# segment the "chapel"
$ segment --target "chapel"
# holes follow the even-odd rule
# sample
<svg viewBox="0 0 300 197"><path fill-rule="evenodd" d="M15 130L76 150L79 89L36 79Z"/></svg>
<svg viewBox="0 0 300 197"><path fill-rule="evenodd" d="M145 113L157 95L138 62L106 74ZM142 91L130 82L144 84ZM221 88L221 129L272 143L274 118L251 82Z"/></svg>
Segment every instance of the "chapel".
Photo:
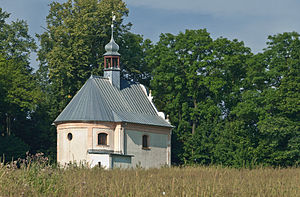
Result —
<svg viewBox="0 0 300 197"><path fill-rule="evenodd" d="M57 162L63 166L70 163L85 164L91 167L97 166L101 166L107 169L116 168L128 168L140 166L146 168L158 167L171 164L171 131L173 127L165 118L163 113L158 111L152 101L152 96L143 85L136 82L124 80L121 76L119 46L114 40L113 35L113 24L112 29L111 40L105 47L106 52L104 55L104 76L91 76L81 88L65 108L55 120L54 123L57 129Z"/></svg>

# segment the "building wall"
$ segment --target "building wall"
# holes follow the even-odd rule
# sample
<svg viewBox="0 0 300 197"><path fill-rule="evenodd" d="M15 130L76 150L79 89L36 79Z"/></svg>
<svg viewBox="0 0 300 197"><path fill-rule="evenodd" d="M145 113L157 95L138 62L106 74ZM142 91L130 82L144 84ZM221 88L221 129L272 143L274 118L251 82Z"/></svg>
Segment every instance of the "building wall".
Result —
<svg viewBox="0 0 300 197"><path fill-rule="evenodd" d="M123 128L121 124L117 124L114 131L114 152L122 154L124 154L124 137Z"/></svg>
<svg viewBox="0 0 300 197"><path fill-rule="evenodd" d="M97 122L93 123L65 123L57 125L57 161L63 165L70 162L88 162L90 166L98 165L98 161L102 163L100 164L109 168L112 166L125 168L130 167L135 167L139 165L146 168L153 167L158 167L165 164L170 165L171 153L171 147L170 128L133 124L125 124L105 122ZM88 154L88 149L99 150L106 150L121 154L134 155L131 159L116 156L110 157L113 162L110 167L107 157L101 156L98 154ZM98 145L97 139L98 133L102 132L107 133L108 135L108 145L106 146ZM142 137L144 134L148 135L150 139L150 149L148 150L142 149ZM68 133L72 133L73 139L69 141L67 137Z"/></svg>
<svg viewBox="0 0 300 197"><path fill-rule="evenodd" d="M78 163L87 161L87 152L88 132L88 128L84 127L78 127L76 128L70 128L60 129L57 136L59 138L57 139L58 145L58 162L63 165L70 162L74 163ZM72 140L67 139L68 133L72 133Z"/></svg>
<svg viewBox="0 0 300 197"><path fill-rule="evenodd" d="M111 168L111 158L109 154L89 154L88 157L90 167L100 166L99 165L99 161L101 165L101 167L103 167L107 169Z"/></svg>
<svg viewBox="0 0 300 197"><path fill-rule="evenodd" d="M65 165L65 164L70 162L83 163L88 162L88 164L91 164L91 158L87 152L88 149L111 150L113 151L115 147L114 144L114 136L115 128L119 125L115 123L105 122L97 122L93 123L65 123L57 125L57 160L61 165ZM108 135L108 145L106 146L98 145L97 139L98 137L98 133L102 132L107 133ZM68 140L67 135L71 132L73 136L72 140ZM98 160L97 163L98 166Z"/></svg>
<svg viewBox="0 0 300 197"><path fill-rule="evenodd" d="M117 155L111 155L112 159L112 168L125 168L125 169L133 167L132 164L132 157Z"/></svg>
<svg viewBox="0 0 300 197"><path fill-rule="evenodd" d="M139 166L147 168L154 167L159 167L163 165L170 165L170 129L166 128L150 126L138 125L130 124L125 127L125 141L124 139L125 145L125 154L130 155L135 155L132 158L132 166L134 167ZM142 149L142 135L149 135L149 149Z"/></svg>

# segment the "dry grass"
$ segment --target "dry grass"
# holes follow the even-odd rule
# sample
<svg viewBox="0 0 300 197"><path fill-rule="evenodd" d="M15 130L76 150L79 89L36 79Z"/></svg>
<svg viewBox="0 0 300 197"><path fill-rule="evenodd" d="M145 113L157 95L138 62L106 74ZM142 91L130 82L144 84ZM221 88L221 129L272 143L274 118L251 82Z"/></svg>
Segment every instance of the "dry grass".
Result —
<svg viewBox="0 0 300 197"><path fill-rule="evenodd" d="M142 169L130 170L122 170L118 169L112 170L105 170L97 168L92 169L76 168L72 167L66 170L51 167L51 166L41 168L33 166L29 168L12 169L2 166L0 169L0 196L144 196L229 196L290 196L300 196L300 168L287 168L283 169L261 168L251 170L247 169L236 169L216 167L188 167L180 168L178 167L146 170Z"/></svg>

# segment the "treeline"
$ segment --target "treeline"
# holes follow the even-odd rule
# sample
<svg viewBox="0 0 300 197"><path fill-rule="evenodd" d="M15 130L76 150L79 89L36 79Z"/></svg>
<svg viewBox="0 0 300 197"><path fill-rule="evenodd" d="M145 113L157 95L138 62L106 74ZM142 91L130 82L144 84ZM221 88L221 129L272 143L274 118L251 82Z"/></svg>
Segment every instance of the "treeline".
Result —
<svg viewBox="0 0 300 197"><path fill-rule="evenodd" d="M300 47L299 34L294 32L280 34L268 37L267 47L264 52L254 55L243 43L236 40L231 41L225 38L212 39L206 30L188 30L177 35L162 34L158 43L151 49L147 58L149 66L154 67L151 85L157 106L168 114L172 123L176 126L173 132L173 161L183 163L218 164L233 166L269 165L280 166L298 165L300 161L300 132L299 128L300 120Z"/></svg>
<svg viewBox="0 0 300 197"><path fill-rule="evenodd" d="M39 41L39 48L29 34L26 22L19 20L7 24L9 14L0 9L0 155L5 154L6 159L21 157L28 150L33 153L43 152L55 159L56 151L56 134L55 127L50 125L91 74L102 75L104 47L109 41L112 10L116 16L115 40L120 46L122 72L124 78L142 83L151 89L158 109L165 112L174 126L172 138L172 161L177 164L219 164L238 167L255 165L290 166L299 164L300 160L300 56L300 35L295 32L278 34L268 38L267 47L263 53L253 54L250 49L238 40L229 40L225 38L212 39L206 29L188 30L177 35L162 34L157 44L130 32L131 24L123 21L129 12L124 2L120 0L69 0L65 3L51 2L49 13L46 19L47 25L43 34L36 35ZM34 71L29 62L29 53L36 50L38 54L39 68Z"/></svg>

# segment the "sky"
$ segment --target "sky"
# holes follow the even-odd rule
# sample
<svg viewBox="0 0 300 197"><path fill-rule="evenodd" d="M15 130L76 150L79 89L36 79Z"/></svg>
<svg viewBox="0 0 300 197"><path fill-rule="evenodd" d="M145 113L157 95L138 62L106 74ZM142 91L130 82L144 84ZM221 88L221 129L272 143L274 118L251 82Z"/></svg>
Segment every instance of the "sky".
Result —
<svg viewBox="0 0 300 197"><path fill-rule="evenodd" d="M160 33L169 33L176 34L183 32L187 29L201 29L206 28L214 39L222 36L231 40L236 39L244 42L246 46L251 48L254 53L261 52L266 45L268 35L274 35L280 33L293 31L300 32L300 25L299 21L300 17L300 0L124 0L129 10L129 16L124 21L133 23L132 32L144 36L144 38L148 38L154 42L158 42ZM33 36L37 33L39 34L43 32L46 25L45 19L48 14L49 8L48 4L53 0L0 0L0 7L6 12L11 13L11 20L22 19L26 21L29 27L29 33ZM33 66L37 68L36 54L32 54L31 61ZM59 2L64 2L67 0L55 0Z"/></svg>

